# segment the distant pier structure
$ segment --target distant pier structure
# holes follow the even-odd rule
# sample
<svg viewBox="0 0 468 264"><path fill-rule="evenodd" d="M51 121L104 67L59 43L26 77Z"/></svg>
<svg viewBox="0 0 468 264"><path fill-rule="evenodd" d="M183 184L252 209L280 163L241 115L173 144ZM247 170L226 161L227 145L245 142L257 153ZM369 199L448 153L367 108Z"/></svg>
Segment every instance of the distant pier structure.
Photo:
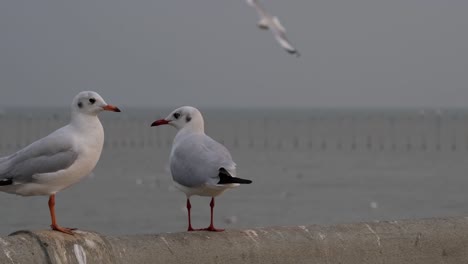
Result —
<svg viewBox="0 0 468 264"><path fill-rule="evenodd" d="M255 110L242 110L238 115L235 110L225 114L221 111L208 111L207 119L211 119L206 129L218 140L231 149L253 149L269 151L368 152L393 152L397 151L408 152L468 152L468 110L443 110L381 111L309 110L278 112ZM170 148L174 134L172 130L150 129L148 123L155 118L154 110L149 110L143 114L120 115L116 117L103 116L102 120L106 131L105 148ZM52 112L32 113L4 111L0 117L0 153L6 153L25 146L68 122L68 116Z"/></svg>

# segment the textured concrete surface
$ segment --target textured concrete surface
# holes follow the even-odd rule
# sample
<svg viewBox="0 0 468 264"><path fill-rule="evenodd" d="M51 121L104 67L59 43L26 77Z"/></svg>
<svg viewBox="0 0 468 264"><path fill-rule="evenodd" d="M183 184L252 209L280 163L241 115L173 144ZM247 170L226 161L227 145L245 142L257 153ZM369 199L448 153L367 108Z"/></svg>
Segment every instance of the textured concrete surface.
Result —
<svg viewBox="0 0 468 264"><path fill-rule="evenodd" d="M321 226L313 225L307 226L259 228L247 230L231 230L219 233L205 232L175 233L148 235L133 235L113 237L102 236L95 233L80 231L73 236L51 231L39 231L35 232L21 231L0 239L0 263L175 263L351 263L356 264L367 263L371 264L382 263L468 263L468 218L451 218L449 219L430 219L367 223L346 224L330 226Z"/></svg>

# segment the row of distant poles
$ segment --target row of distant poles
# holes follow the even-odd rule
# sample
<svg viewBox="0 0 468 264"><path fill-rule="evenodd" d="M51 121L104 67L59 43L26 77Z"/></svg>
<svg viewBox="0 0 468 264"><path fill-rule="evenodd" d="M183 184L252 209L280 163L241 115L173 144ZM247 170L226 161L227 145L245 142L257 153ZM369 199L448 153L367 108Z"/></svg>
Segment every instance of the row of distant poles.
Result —
<svg viewBox="0 0 468 264"><path fill-rule="evenodd" d="M350 116L328 115L299 118L283 117L241 118L218 118L207 120L206 129L208 134L231 149L250 149L286 151L290 150L321 151L468 151L468 113L449 115L399 115L395 116L363 115ZM169 127L150 128L148 120L133 118L103 119L103 123L106 133L105 148L170 148L176 129ZM3 116L0 120L0 149L2 153L15 150L25 146L67 123L69 118L59 116L35 118L17 116L13 117Z"/></svg>

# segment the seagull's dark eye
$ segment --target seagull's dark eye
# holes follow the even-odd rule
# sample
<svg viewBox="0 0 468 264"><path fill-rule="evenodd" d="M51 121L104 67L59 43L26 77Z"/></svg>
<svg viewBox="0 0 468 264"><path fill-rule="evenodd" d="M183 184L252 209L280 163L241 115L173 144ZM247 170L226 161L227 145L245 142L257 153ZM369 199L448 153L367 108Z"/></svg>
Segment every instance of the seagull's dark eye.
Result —
<svg viewBox="0 0 468 264"><path fill-rule="evenodd" d="M177 112L173 114L174 118L177 119L180 117L180 113Z"/></svg>
<svg viewBox="0 0 468 264"><path fill-rule="evenodd" d="M90 98L89 101L92 105L93 104L96 102L96 99L94 98Z"/></svg>

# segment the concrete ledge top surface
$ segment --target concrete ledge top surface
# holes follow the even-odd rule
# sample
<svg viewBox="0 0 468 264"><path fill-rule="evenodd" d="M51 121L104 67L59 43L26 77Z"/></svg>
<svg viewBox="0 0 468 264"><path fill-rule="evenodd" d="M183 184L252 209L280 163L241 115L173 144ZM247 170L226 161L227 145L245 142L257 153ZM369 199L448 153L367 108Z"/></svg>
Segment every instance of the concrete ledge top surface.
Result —
<svg viewBox="0 0 468 264"><path fill-rule="evenodd" d="M468 263L468 217L457 218L441 218L345 224L327 226L313 225L257 228L241 230L228 230L224 232L208 232L204 231L137 235L108 236L86 231L78 231L73 236L53 231L20 231L0 239L0 263L176 263L425 263Z"/></svg>

